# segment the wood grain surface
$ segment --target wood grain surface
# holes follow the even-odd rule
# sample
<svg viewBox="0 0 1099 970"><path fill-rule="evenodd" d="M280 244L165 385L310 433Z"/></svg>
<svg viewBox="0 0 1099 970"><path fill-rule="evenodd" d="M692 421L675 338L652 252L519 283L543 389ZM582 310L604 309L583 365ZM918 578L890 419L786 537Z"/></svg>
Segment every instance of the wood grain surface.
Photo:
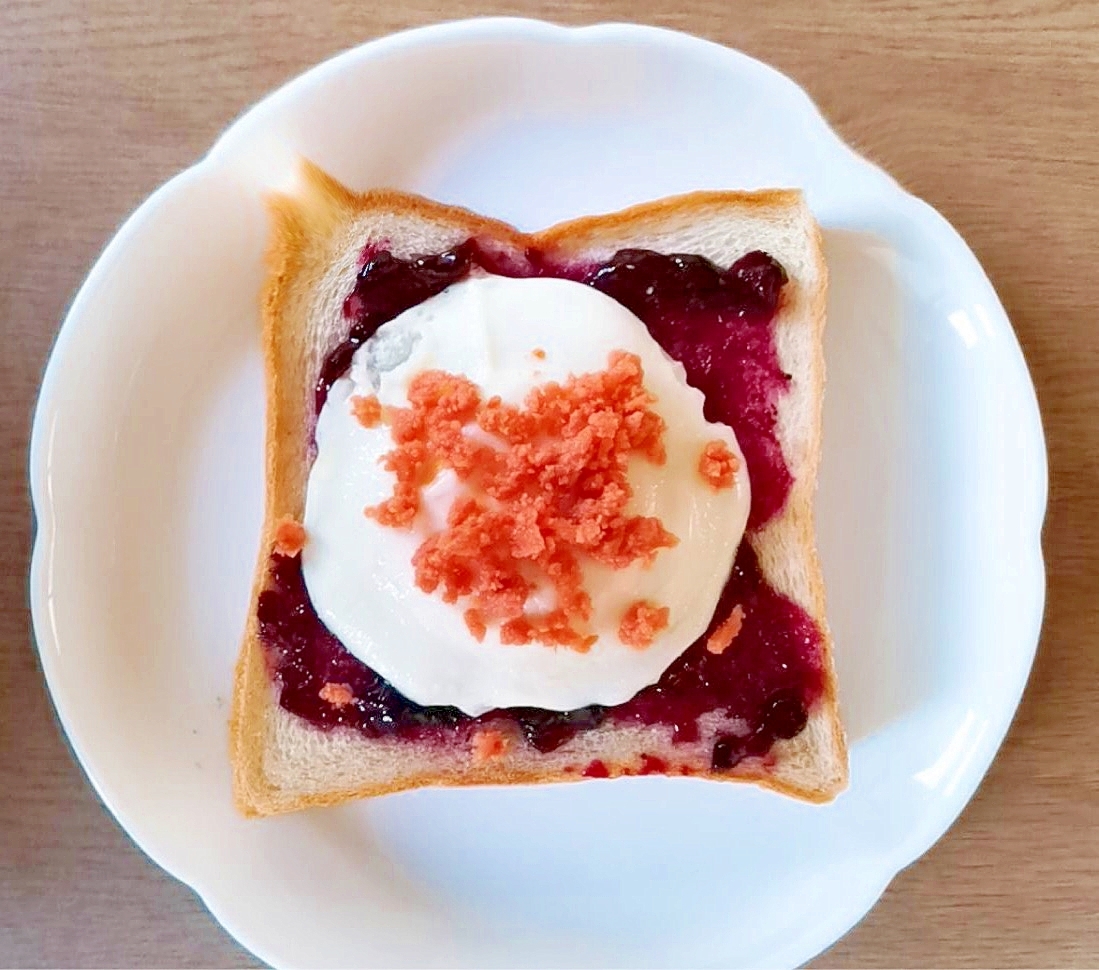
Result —
<svg viewBox="0 0 1099 970"><path fill-rule="evenodd" d="M845 137L945 214L974 247L1007 307L1034 375L1048 437L1053 482L1045 538L1049 578L1048 612L1036 666L1011 734L974 801L940 845L896 879L872 914L817 962L817 966L1099 966L1099 549L1099 4L1029 0L904 0L813 2L794 0L626 0L605 4L568 0L491 8L474 3L263 0L235 7L224 0L5 0L0 7L0 521L6 539L0 585L0 964L28 966L241 966L255 963L215 925L193 894L149 863L106 814L76 766L57 727L35 658L26 603L26 574L32 528L25 474L28 427L42 368L66 304L119 222L157 185L199 156L227 123L266 91L340 49L405 26L479 13L516 13L578 23L621 19L664 24L736 46L781 68L805 86Z"/></svg>

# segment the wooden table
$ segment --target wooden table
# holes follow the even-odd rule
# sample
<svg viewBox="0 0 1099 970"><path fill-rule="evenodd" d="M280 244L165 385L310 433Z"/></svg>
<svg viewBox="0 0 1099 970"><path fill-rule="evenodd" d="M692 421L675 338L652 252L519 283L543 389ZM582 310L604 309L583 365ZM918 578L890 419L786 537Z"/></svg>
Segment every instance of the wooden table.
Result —
<svg viewBox="0 0 1099 970"><path fill-rule="evenodd" d="M977 797L942 843L897 879L863 924L816 962L820 966L1099 966L1099 393L1099 4L1030 0L898 0L833 2L693 0L519 3L512 12L567 21L642 20L694 32L743 49L791 74L808 89L845 137L945 214L970 242L1003 298L1035 377L1049 442L1053 486L1046 535L1050 588L1044 636L1032 679L1012 732ZM314 5L270 0L233 10L221 0L174 3L145 0L9 0L0 7L0 346L0 523L7 538L0 599L0 965L235 966L254 962L217 927L190 892L147 862L101 808L59 734L33 652L26 602L26 571L32 530L25 484L27 431L40 373L65 306L115 227L154 187L199 156L228 122L267 90L344 47L402 27L479 12L476 3L416 0L378 5L349 0Z"/></svg>

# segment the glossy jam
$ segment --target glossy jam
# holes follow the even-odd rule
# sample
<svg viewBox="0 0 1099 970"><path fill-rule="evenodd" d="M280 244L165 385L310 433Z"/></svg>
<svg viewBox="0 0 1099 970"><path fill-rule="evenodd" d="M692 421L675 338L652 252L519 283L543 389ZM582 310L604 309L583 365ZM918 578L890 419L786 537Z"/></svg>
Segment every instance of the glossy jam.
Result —
<svg viewBox="0 0 1099 970"><path fill-rule="evenodd" d="M409 701L349 653L319 621L306 593L299 559L272 555L270 581L258 604L259 621L272 673L281 686L280 705L320 727L351 726L367 735L448 741L468 737L477 722L513 722L532 746L545 753L605 721L671 725L675 740L696 741L700 715L721 710L743 722L743 730L718 736L711 760L716 770L732 768L744 757L766 754L775 739L795 736L805 726L808 709L821 693L820 632L806 612L764 584L750 542L741 547L712 622L716 627L738 603L745 611L743 628L732 646L719 656L705 651L705 635L669 667L660 680L624 704L609 708L592 706L564 713L525 708L494 711L473 720L453 707L421 707ZM784 506L792 481L776 437L776 404L790 381L778 365L772 327L787 276L777 262L762 252L749 253L725 270L697 256L622 250L602 265L557 267L533 251L516 261L469 240L447 252L402 261L384 250L365 251L355 288L343 304L350 336L328 356L315 392L318 412L333 382L346 371L355 350L385 322L467 275L475 265L502 276L554 275L577 280L600 289L634 311L669 354L683 363L689 382L704 392L706 417L733 426L748 466L753 491L749 528L759 528ZM339 710L319 697L325 683L347 684L356 700Z"/></svg>
<svg viewBox="0 0 1099 970"><path fill-rule="evenodd" d="M276 554L272 555L269 586L261 593L257 609L261 638L266 646L269 665L281 684L280 706L320 727L351 726L372 737L390 735L418 738L460 725L467 730L473 721L455 708L431 707L426 709L408 701L379 676L349 653L319 620L309 598L303 579L300 556L286 557ZM338 709L321 698L320 692L326 683L348 685L355 697L354 703Z"/></svg>
<svg viewBox="0 0 1099 970"><path fill-rule="evenodd" d="M586 274L586 282L616 299L640 318L663 349L685 367L688 383L702 391L705 397L704 413L708 420L728 424L736 434L750 472L753 499L748 528L760 527L783 507L792 483L776 434L776 402L791 380L779 366L771 327L787 276L779 264L763 252L748 253L724 272L703 257L687 255L668 256L640 250L624 250Z"/></svg>
<svg viewBox="0 0 1099 970"><path fill-rule="evenodd" d="M348 338L329 354L323 366L316 385L315 407L319 414L333 382L347 372L355 350L375 333L381 325L408 309L440 293L448 286L467 276L474 264L498 276L528 276L536 274L528 261L518 262L481 245L473 238L445 252L402 260L383 249L368 248L364 251L354 289L344 301L343 314L350 322Z"/></svg>
<svg viewBox="0 0 1099 970"><path fill-rule="evenodd" d="M514 721L530 744L542 752L552 751L583 730L598 726L609 718L619 722L672 725L675 741L696 741L700 715L722 709L748 723L748 733L720 739L714 753L714 767L731 767L744 756L765 753L775 739L795 736L804 725L808 708L821 692L818 628L804 611L763 583L752 548L746 542L741 548L711 625L716 626L737 603L745 610L744 624L734 644L721 655L709 654L702 637L668 668L660 680L623 704L610 708L591 706L565 713L523 708L495 711L474 719L451 707L422 707L409 701L345 649L318 619L307 594L298 557L273 556L269 586L259 597L258 616L271 667L281 684L281 706L321 727L351 726L372 737L391 735L412 739L449 737L456 729L465 737L476 723ZM326 683L348 685L355 697L355 702L338 710L319 696Z"/></svg>

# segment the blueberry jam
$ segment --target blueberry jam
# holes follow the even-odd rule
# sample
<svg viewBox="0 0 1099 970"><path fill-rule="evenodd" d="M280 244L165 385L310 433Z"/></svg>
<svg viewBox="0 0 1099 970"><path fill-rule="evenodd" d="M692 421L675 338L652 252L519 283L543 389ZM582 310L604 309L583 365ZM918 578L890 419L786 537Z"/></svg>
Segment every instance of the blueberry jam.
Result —
<svg viewBox="0 0 1099 970"><path fill-rule="evenodd" d="M451 284L465 277L475 264L495 275L510 276L534 275L527 263L518 263L481 245L474 239L470 239L443 253L402 260L383 249L368 248L363 254L354 289L344 301L343 316L351 322L348 338L329 354L322 367L316 387L315 405L318 415L334 381L347 372L356 349L373 335L381 325L414 306L438 294Z"/></svg>
<svg viewBox="0 0 1099 970"><path fill-rule="evenodd" d="M732 426L748 466L753 493L748 528L761 526L782 509L793 482L776 435L776 401L791 380L779 367L771 324L775 316L786 275L781 266L767 254L757 251L744 255L725 272L701 256L660 254L641 250L621 250L606 263L586 273L586 282L617 300L640 318L663 349L686 368L687 382L703 392L705 418Z"/></svg>
<svg viewBox="0 0 1099 970"><path fill-rule="evenodd" d="M702 637L668 668L658 682L613 708L590 706L566 713L517 707L472 718L451 707L422 707L409 701L345 649L319 620L308 597L298 557L273 556L269 586L260 596L258 608L261 635L282 688L280 702L284 708L322 727L349 725L372 737L387 735L418 739L457 729L466 734L476 723L511 718L531 745L544 753L554 750L583 730L596 727L609 718L619 722L672 725L676 741L696 741L698 717L720 708L748 723L749 734L721 737L714 749L714 768L731 767L744 756L764 754L775 739L793 737L806 725L807 709L820 694L819 631L810 617L789 600L773 591L763 580L749 543L741 547L715 614L714 627L739 603L746 617L733 647L719 656L708 652ZM354 702L339 709L322 699L320 692L326 683L346 684L355 696Z"/></svg>
<svg viewBox="0 0 1099 970"><path fill-rule="evenodd" d="M412 703L345 649L318 619L307 594L299 558L272 554L268 584L257 603L260 630L283 708L322 728L347 725L369 736L444 740L467 737L478 722L512 722L531 746L546 753L604 722L670 725L678 742L698 740L700 715L722 710L741 721L735 733L720 734L713 747L713 769L729 770L745 757L764 755L776 739L798 735L823 687L819 628L802 609L764 583L751 543L743 542L710 625L714 629L738 603L744 610L743 626L732 647L717 656L705 650L706 633L673 662L657 683L615 707L591 706L564 713L528 708L501 709L474 719L451 707L423 707ZM355 286L343 305L350 336L328 356L315 390L318 413L333 382L347 370L355 350L385 322L465 277L474 266L506 276L552 275L582 281L613 297L640 318L668 354L683 363L688 381L704 393L706 418L733 426L747 463L752 489L749 529L758 528L782 509L792 483L776 434L776 402L791 380L779 367L772 326L787 276L779 264L763 252L748 253L725 271L699 256L622 249L603 265L557 267L530 250L521 261L493 252L472 239L446 252L404 260L382 249L365 251ZM347 684L355 699L340 708L320 696L325 684Z"/></svg>

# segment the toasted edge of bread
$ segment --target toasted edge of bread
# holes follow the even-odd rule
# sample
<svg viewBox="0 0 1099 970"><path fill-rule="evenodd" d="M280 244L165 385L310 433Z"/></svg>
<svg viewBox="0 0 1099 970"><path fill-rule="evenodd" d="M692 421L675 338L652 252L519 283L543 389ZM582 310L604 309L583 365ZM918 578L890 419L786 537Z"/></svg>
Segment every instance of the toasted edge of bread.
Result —
<svg viewBox="0 0 1099 970"><path fill-rule="evenodd" d="M428 785L461 786L582 780L584 766L598 759L609 777L642 772L641 753L664 761L668 773L753 783L811 802L829 801L847 785L847 750L837 702L831 638L825 618L823 583L815 546L812 503L819 460L824 370L821 342L825 314L826 276L819 231L799 191L786 190L697 192L560 224L539 233L523 234L507 224L410 194L386 190L355 193L309 162L302 162L298 191L268 198L273 225L267 256L268 276L262 297L267 406L265 518L246 631L236 667L230 731L234 797L238 809L247 816L269 815ZM709 759L719 718L696 744L672 744L669 728L607 724L583 732L552 753L541 754L514 737L504 755L477 763L466 746L367 738L350 728L324 731L281 709L259 635L256 605L266 582L276 523L287 516L301 522L311 454L314 388L322 361L347 335L340 308L353 283L359 255L367 243L384 244L399 256L442 251L471 236L520 257L531 245L560 260L595 262L625 247L696 253L726 265L750 249L764 249L780 260L790 277L776 322L776 342L781 366L795 378L779 405L779 437L795 482L782 513L750 536L767 583L805 608L821 628L825 688L798 737L776 743L764 759L746 759L730 771L712 772Z"/></svg>

